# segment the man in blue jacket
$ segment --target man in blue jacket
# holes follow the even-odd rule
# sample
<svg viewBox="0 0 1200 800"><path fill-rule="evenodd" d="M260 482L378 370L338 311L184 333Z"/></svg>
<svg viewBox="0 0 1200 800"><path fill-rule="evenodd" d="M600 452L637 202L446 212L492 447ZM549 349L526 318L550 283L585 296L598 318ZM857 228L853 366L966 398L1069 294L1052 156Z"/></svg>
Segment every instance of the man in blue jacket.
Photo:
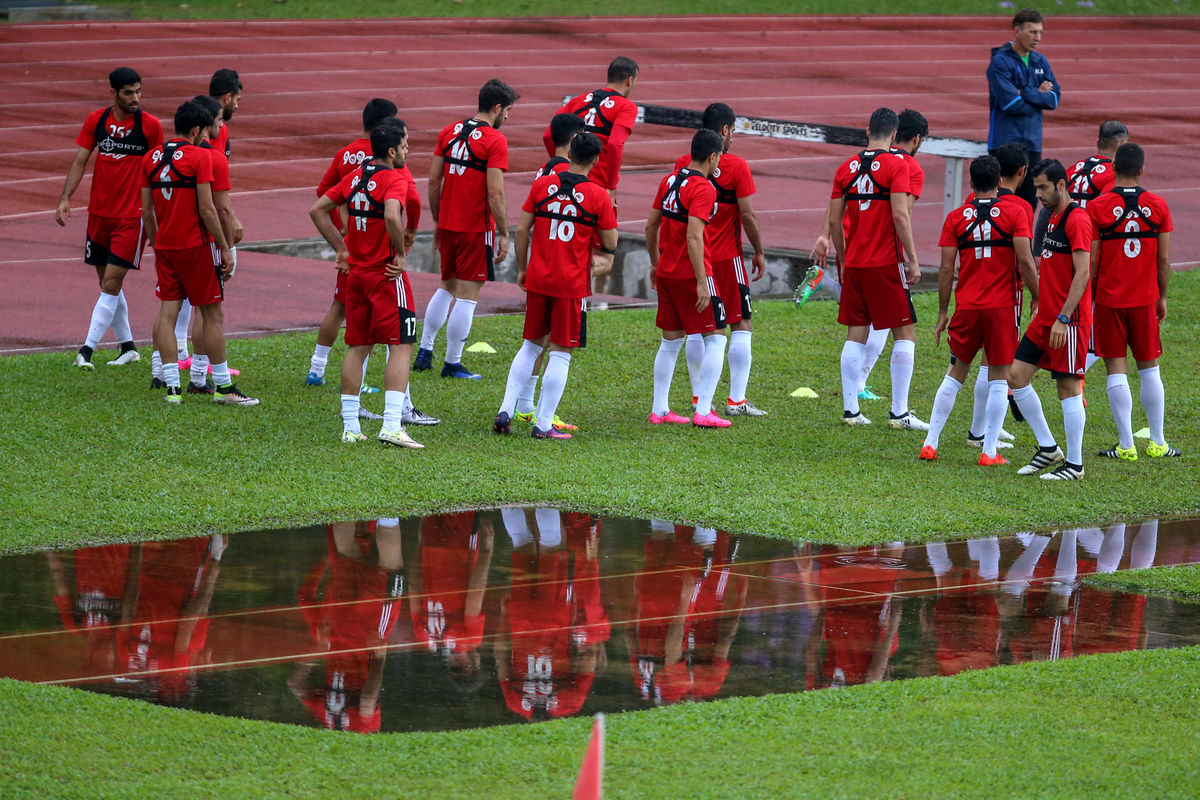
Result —
<svg viewBox="0 0 1200 800"><path fill-rule="evenodd" d="M1046 58L1037 51L1043 31L1043 14L1035 9L1025 7L1012 18L1013 40L1005 45L992 49L992 56L987 71L990 113L988 146L991 153L1004 144L1018 140L1030 150L1031 165L1041 160L1042 142L1042 111L1057 109L1061 96L1061 89ZM1016 193L1036 208L1037 204L1031 179L1027 178Z"/></svg>

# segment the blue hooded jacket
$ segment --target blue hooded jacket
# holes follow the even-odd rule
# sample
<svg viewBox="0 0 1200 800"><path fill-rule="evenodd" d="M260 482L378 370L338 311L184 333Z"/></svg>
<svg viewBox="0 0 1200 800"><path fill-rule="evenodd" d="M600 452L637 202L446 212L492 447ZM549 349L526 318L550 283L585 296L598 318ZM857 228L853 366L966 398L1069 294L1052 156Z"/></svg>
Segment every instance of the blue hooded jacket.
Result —
<svg viewBox="0 0 1200 800"><path fill-rule="evenodd" d="M1030 51L1028 67L1023 62L1010 43L992 49L992 58L987 69L990 113L988 148L993 149L1013 141L1020 141L1036 153L1042 151L1042 111L1057 109L1061 96L1061 89L1046 58L1037 51ZM1042 92L1037 89L1044 80L1053 83L1052 91Z"/></svg>

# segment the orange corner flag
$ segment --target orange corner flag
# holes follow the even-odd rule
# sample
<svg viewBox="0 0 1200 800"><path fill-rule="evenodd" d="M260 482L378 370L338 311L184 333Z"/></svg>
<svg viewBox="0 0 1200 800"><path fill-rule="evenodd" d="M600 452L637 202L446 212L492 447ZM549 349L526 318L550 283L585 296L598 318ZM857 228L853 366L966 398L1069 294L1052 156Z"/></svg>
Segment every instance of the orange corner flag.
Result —
<svg viewBox="0 0 1200 800"><path fill-rule="evenodd" d="M576 786L573 795L573 800L599 800L602 796L602 789L604 758L604 716L601 712L595 715L591 737L583 761L578 774Z"/></svg>

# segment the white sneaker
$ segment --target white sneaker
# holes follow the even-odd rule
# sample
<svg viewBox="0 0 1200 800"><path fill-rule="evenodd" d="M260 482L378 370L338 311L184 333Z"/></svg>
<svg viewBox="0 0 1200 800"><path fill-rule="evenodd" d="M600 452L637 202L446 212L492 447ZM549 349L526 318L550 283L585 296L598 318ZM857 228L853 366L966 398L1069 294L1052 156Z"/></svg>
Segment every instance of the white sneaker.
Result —
<svg viewBox="0 0 1200 800"><path fill-rule="evenodd" d="M1046 468L1065 461L1065 455L1059 446L1045 449L1038 447L1028 464L1017 470L1018 475L1032 475Z"/></svg>
<svg viewBox="0 0 1200 800"><path fill-rule="evenodd" d="M843 424L853 426L870 425L871 421L860 412L851 416L845 412L842 420Z"/></svg>
<svg viewBox="0 0 1200 800"><path fill-rule="evenodd" d="M907 429L921 431L928 431L929 427L928 423L922 421L911 411L907 411L902 415L896 416L889 412L888 421L888 427L892 429Z"/></svg>
<svg viewBox="0 0 1200 800"><path fill-rule="evenodd" d="M358 415L360 419L375 421L382 420L382 415L370 411L360 405Z"/></svg>
<svg viewBox="0 0 1200 800"><path fill-rule="evenodd" d="M441 420L425 413L414 407L402 413L401 423L407 425L416 425L431 426L439 424Z"/></svg>
<svg viewBox="0 0 1200 800"><path fill-rule="evenodd" d="M217 387L213 395L214 401L218 404L231 405L243 407L251 407L259 405L259 399L245 396L233 383L225 387Z"/></svg>
<svg viewBox="0 0 1200 800"><path fill-rule="evenodd" d="M997 449L1012 448L1014 447L1011 441L1006 441L1005 436L1009 440L1014 438L1011 434L1006 431L1002 430L997 440ZM982 448L984 437L973 437L969 431L966 441L970 445L977 448Z"/></svg>
<svg viewBox="0 0 1200 800"><path fill-rule="evenodd" d="M74 367L89 371L94 370L94 364L81 353L77 353L74 363Z"/></svg>
<svg viewBox="0 0 1200 800"><path fill-rule="evenodd" d="M390 431L385 429L380 431L378 438L382 444L413 449L423 449L424 445L417 442L411 438L402 427L393 431Z"/></svg>
<svg viewBox="0 0 1200 800"><path fill-rule="evenodd" d="M140 360L140 355L137 350L131 349L122 353L116 358L108 362L108 366L122 366Z"/></svg>
<svg viewBox="0 0 1200 800"><path fill-rule="evenodd" d="M760 417L767 416L768 412L758 408L745 399L743 402L735 404L731 403L727 403L727 416L737 416Z"/></svg>
<svg viewBox="0 0 1200 800"><path fill-rule="evenodd" d="M346 443L356 443L368 440L367 439L366 435L360 432L355 432L349 429L344 429L341 436L341 442Z"/></svg>

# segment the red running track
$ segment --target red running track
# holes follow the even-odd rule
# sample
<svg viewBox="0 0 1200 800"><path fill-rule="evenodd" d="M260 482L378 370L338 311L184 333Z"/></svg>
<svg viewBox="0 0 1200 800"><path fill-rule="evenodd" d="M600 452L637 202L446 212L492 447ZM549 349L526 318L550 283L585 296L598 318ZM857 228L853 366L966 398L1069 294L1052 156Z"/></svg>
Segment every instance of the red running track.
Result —
<svg viewBox="0 0 1200 800"><path fill-rule="evenodd" d="M330 155L358 132L362 103L376 95L394 98L412 131L412 171L424 176L436 134L444 124L472 113L478 85L501 76L523 96L505 128L511 145L510 215L513 219L526 190L526 175L545 159L539 136L563 94L599 87L608 61L616 54L632 55L643 67L634 100L697 109L714 100L728 101L741 114L860 126L875 106L914 107L927 115L933 134L984 139L987 127L985 70L989 47L1006 40L1006 19L998 18L837 17L633 18L606 20L283 21L243 23L109 23L5 26L0 34L4 112L0 130L0 223L6 248L0 259L6 273L39 276L0 300L0 348L76 345L94 300L96 286L80 260L88 182L75 194L75 218L65 231L53 223L53 210L83 117L107 98L106 73L119 63L133 66L144 76L144 108L167 118L179 102L204 89L214 68L238 68L247 89L232 127L234 200L251 241L314 236L305 212ZM1100 120L1122 119L1149 154L1144 184L1167 196L1178 222L1171 257L1177 265L1200 263L1200 244L1184 233L1197 212L1200 168L1184 144L1200 120L1200 19L1050 18L1043 46L1064 88L1063 106L1047 116L1046 153L1066 161L1090 155ZM760 192L755 200L768 246L807 248L826 204L828 181L845 148L741 137L734 146L754 168ZM330 280L322 264L246 253L227 308L230 331L313 327L327 306ZM688 131L641 126L626 146L626 174L618 194L624 230L639 232L659 174L687 146ZM914 222L923 261L936 263L943 177L941 158L921 155L929 179ZM136 336L147 337L153 300L150 276L140 274L128 283Z"/></svg>

